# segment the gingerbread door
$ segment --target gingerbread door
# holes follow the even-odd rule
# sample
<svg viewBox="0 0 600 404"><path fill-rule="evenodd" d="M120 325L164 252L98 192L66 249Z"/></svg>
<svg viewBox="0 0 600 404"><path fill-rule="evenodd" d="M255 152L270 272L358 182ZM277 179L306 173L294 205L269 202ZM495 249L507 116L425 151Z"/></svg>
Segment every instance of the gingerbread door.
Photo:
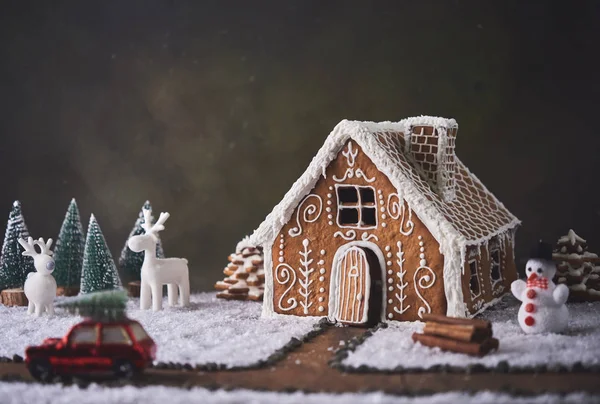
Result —
<svg viewBox="0 0 600 404"><path fill-rule="evenodd" d="M334 317L338 321L350 324L363 324L367 322L368 318L370 287L371 283L369 262L365 250L359 247L352 247L347 249L342 257L338 262L337 279L336 308Z"/></svg>

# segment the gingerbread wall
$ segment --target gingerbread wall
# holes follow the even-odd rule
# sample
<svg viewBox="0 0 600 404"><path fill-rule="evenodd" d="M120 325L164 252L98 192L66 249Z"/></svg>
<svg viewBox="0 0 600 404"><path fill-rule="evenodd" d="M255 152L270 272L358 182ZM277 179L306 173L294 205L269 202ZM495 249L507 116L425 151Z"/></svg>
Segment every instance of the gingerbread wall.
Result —
<svg viewBox="0 0 600 404"><path fill-rule="evenodd" d="M510 285L517 277L516 267L514 260L512 230L505 234L501 235L495 240L499 243L500 251L500 268L501 280L493 283L491 271L491 261L489 245L488 243L478 246L472 246L468 247L463 268L462 285L464 300L467 307L468 314L473 314L478 311L487 303L510 291ZM471 291L470 279L471 275L470 262L471 258L477 261L477 274L481 291L479 296L473 298Z"/></svg>
<svg viewBox="0 0 600 404"><path fill-rule="evenodd" d="M419 320L419 312L447 313L443 279L443 269L444 257L440 254L438 243L416 215L401 198L386 176L377 169L372 162L353 141L349 141L340 152L308 195L299 203L290 219L277 236L272 246L273 278L273 306L276 313L304 316L328 316L332 267L336 250L352 242L379 252L383 258L383 286L385 295L384 314L386 319L401 320ZM376 224L367 228L339 225L338 220L338 197L337 186L353 185L373 188L376 211Z"/></svg>

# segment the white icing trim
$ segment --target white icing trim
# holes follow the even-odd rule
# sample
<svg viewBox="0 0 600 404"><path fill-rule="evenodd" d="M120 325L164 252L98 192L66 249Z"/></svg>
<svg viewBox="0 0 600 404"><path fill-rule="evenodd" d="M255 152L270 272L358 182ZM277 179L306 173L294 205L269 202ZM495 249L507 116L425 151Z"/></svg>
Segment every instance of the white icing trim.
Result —
<svg viewBox="0 0 600 404"><path fill-rule="evenodd" d="M339 236L340 237L347 241L350 241L355 239L357 234L355 230L349 230L344 234L343 232L339 231L335 232L334 234L334 238Z"/></svg>
<svg viewBox="0 0 600 404"><path fill-rule="evenodd" d="M405 261L403 257L404 253L402 249L402 244L399 240L397 243L398 251L396 254L397 258L396 263L398 264L399 270L396 274L399 279L399 283L395 285L399 290L400 294L396 293L395 294L396 299L400 302L400 310L394 306L393 309L395 312L402 315L405 312L412 306L409 305L404 308L404 301L406 297L404 290L409 284L409 282L404 282L404 276L407 271L403 269L403 265Z"/></svg>
<svg viewBox="0 0 600 404"><path fill-rule="evenodd" d="M315 214L317 211L317 206L314 204L310 204L306 206L303 212L303 219L305 223L312 223L318 220L322 212L323 203L322 199L319 195L313 194L309 194L303 199L298 208L296 218L296 222L297 226L289 230L288 234L292 237L296 237L300 235L303 231L302 226L300 222L300 212L302 211L302 207L307 200L315 196L318 200L318 212L314 218L310 220L310 216Z"/></svg>
<svg viewBox="0 0 600 404"><path fill-rule="evenodd" d="M347 250L353 247L359 247L371 250L375 253L378 259L383 282L386 278L386 262L383 253L377 245L371 242L365 241L353 241L339 247L334 256L332 264L330 280L328 314L327 316L332 322L335 321L336 306L338 289L337 280L339 272L339 261L345 254ZM382 295L382 305L381 320L386 322L386 309L387 289L383 286ZM368 301L367 299L365 306L364 316L368 316ZM368 275L369 285L368 289L370 294L370 274ZM366 322L366 318L361 321Z"/></svg>
<svg viewBox="0 0 600 404"><path fill-rule="evenodd" d="M419 291L419 289L428 289L432 287L435 283L437 278L435 272L431 268L427 266L427 262L423 251L422 253L422 257L420 260L420 265L415 271L413 278L413 282L415 291L418 296L425 305L418 308L418 314L419 318L422 318L423 313L431 313L431 308L427 300L423 297ZM421 270L425 270L430 272L420 276L417 282L417 275ZM421 239L421 236L418 237Z"/></svg>
<svg viewBox="0 0 600 404"><path fill-rule="evenodd" d="M367 234L369 233L365 232L361 235L361 239L364 241L369 241L372 237L375 241L379 241L379 239L376 235L372 234Z"/></svg>
<svg viewBox="0 0 600 404"><path fill-rule="evenodd" d="M291 281L291 282L287 289L283 293L280 298L278 302L278 308L283 311L288 311L293 309L297 307L298 303L296 298L289 298L286 302L290 307L283 307L282 302L286 295L286 294L290 292L294 286L296 282L297 277L294 269L289 265L285 263L280 263L275 270L275 275L277 282L281 285L285 285ZM280 268L282 268L281 272L281 276L286 277L280 280Z"/></svg>
<svg viewBox="0 0 600 404"><path fill-rule="evenodd" d="M303 245L303 251L298 252L302 257L300 261L301 266L302 267L298 269L304 278L299 280L300 287L298 290L299 294L304 298L304 302L300 302L300 304L303 308L303 313L308 315L308 309L312 306L313 302L309 302L309 297L312 292L309 288L312 284L314 280L309 280L310 274L314 272L314 268L310 268L310 264L314 261L308 258L312 250L308 250L309 240L305 238L302 243Z"/></svg>

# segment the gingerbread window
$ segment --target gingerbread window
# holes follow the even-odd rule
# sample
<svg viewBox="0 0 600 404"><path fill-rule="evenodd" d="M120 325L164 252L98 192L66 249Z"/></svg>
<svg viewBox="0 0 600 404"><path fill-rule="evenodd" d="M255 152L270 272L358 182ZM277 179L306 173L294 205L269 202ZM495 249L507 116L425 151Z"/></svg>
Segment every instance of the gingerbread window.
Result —
<svg viewBox="0 0 600 404"><path fill-rule="evenodd" d="M337 185L336 190L338 205L337 223L341 227L345 227L365 229L374 228L377 226L377 214L375 200L375 188L368 186L353 186Z"/></svg>
<svg viewBox="0 0 600 404"><path fill-rule="evenodd" d="M495 287L497 283L501 282L502 280L501 256L501 252L499 246L494 248L490 249L490 261L491 273L492 287Z"/></svg>
<svg viewBox="0 0 600 404"><path fill-rule="evenodd" d="M481 294L481 289L479 280L478 275L478 264L477 259L470 259L469 262L470 275L470 279L469 283L470 287L471 300L478 298Z"/></svg>

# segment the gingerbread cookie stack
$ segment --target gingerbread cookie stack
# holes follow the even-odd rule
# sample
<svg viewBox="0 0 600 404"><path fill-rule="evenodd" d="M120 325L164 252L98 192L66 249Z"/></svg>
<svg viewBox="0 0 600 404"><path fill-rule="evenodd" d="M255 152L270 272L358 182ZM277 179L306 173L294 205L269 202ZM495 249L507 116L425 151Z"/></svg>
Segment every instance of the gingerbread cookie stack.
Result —
<svg viewBox="0 0 600 404"><path fill-rule="evenodd" d="M590 253L585 239L581 238L571 229L567 234L559 239L553 253L553 259L557 264L557 273L555 279L555 283L568 285L570 292L569 301L593 301L600 300L600 259L597 254Z"/></svg>
<svg viewBox="0 0 600 404"><path fill-rule="evenodd" d="M248 244L248 240L244 239L238 245L235 253L229 256L229 263L223 271L227 278L215 284L215 288L221 291L216 297L232 300L253 300L257 301L262 300L264 291L264 283L265 277L263 263L263 254L262 247L253 246Z"/></svg>

